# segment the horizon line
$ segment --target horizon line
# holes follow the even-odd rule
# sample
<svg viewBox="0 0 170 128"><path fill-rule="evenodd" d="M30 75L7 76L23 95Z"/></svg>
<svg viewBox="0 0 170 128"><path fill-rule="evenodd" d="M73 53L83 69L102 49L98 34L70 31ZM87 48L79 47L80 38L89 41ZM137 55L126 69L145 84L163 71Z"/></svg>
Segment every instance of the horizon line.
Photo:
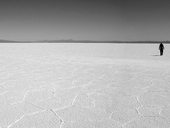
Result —
<svg viewBox="0 0 170 128"><path fill-rule="evenodd" d="M143 40L132 41L128 41L124 40L125 41L121 40L78 40L68 39L64 40L66 39L60 40L31 40L33 41L29 40L25 41L11 40L0 39L0 43L162 43L160 42L165 43L170 43L170 40L165 40L167 41L161 40L162 41L156 40L145 40L141 41Z"/></svg>

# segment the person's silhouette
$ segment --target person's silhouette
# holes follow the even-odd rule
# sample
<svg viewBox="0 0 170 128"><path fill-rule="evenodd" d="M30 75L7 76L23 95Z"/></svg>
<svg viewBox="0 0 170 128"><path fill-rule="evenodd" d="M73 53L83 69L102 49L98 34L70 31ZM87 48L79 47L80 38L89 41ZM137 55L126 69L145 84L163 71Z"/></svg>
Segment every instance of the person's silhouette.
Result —
<svg viewBox="0 0 170 128"><path fill-rule="evenodd" d="M160 56L164 55L163 54L164 47L163 43L160 43L159 48L160 52Z"/></svg>

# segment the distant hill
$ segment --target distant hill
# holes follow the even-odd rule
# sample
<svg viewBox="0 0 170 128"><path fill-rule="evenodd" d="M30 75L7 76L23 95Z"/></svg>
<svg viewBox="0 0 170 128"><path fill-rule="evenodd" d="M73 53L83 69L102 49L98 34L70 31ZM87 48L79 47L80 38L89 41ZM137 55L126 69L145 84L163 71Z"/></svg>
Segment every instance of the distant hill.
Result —
<svg viewBox="0 0 170 128"><path fill-rule="evenodd" d="M146 44L155 43L160 43L160 42L169 44L170 42L170 41L99 41L95 40L97 41L93 40L45 40L31 41L20 41L6 40L0 40L0 43L130 43L128 44L133 43L142 43Z"/></svg>
<svg viewBox="0 0 170 128"><path fill-rule="evenodd" d="M5 40L0 40L0 43L15 43L19 41L17 41Z"/></svg>
<svg viewBox="0 0 170 128"><path fill-rule="evenodd" d="M170 43L170 41L101 41L87 40L44 40L42 41L35 41L38 42L55 43L147 43L145 44L154 43L161 43L159 42L166 43Z"/></svg>

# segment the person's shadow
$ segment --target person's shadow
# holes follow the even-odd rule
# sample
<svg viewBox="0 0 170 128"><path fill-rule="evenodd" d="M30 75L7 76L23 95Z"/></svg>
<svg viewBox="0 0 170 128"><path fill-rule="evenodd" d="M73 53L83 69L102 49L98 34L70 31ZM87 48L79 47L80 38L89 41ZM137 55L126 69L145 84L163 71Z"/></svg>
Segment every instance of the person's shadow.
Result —
<svg viewBox="0 0 170 128"><path fill-rule="evenodd" d="M151 55L154 56L161 56L159 55Z"/></svg>

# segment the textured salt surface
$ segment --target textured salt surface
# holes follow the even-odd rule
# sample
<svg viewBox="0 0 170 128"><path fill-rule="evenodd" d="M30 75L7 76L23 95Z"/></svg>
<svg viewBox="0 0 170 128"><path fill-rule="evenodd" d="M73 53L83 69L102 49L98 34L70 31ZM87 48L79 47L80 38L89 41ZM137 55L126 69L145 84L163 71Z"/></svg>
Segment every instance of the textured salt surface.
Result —
<svg viewBox="0 0 170 128"><path fill-rule="evenodd" d="M6 56L1 54L0 59L0 117L0 127L5 128L29 128L33 127L40 128L102 128L106 128L110 127L115 128L169 128L170 126L170 79L170 64L168 60L161 60L157 61L153 60L116 59L92 57L90 58L84 57L58 57L54 55L38 56L34 55L30 56L14 55Z"/></svg>

